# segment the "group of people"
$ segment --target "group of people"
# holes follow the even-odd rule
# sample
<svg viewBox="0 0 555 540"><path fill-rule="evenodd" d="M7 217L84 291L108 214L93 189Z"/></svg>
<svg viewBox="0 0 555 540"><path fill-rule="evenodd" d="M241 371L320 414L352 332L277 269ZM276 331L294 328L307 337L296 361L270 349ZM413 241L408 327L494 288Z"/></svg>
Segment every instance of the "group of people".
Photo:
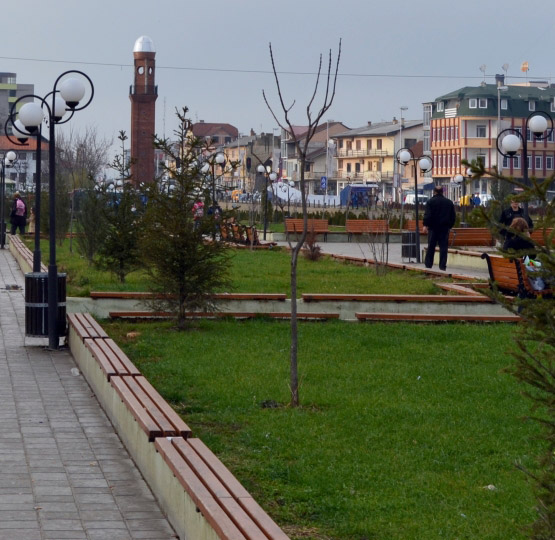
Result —
<svg viewBox="0 0 555 540"><path fill-rule="evenodd" d="M455 225L456 215L454 205L450 200L443 195L443 187L439 186L434 188L433 196L427 203L423 223L423 232L428 234L428 247L425 259L426 268L432 268L435 254L436 247L439 247L439 270L446 270L448 252L449 230ZM517 198L513 196L510 202L510 206L502 212L499 221L499 232L504 238L502 249L506 251L513 250L518 253L527 253L530 258L534 258L534 244L528 239L533 228L533 223L530 217L522 209Z"/></svg>

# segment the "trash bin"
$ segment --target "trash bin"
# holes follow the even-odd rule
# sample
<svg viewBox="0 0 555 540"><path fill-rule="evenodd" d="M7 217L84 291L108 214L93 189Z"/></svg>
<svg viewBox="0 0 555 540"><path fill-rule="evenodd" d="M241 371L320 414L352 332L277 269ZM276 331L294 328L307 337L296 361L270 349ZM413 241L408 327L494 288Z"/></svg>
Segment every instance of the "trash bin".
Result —
<svg viewBox="0 0 555 540"><path fill-rule="evenodd" d="M402 232L401 237L401 252L402 258L407 258L409 259L417 257L416 232Z"/></svg>
<svg viewBox="0 0 555 540"><path fill-rule="evenodd" d="M46 337L49 335L48 328L48 273L39 272L25 274L25 335L31 337ZM66 334L66 273L58 273L57 294L57 323L58 327L57 336L60 337Z"/></svg>

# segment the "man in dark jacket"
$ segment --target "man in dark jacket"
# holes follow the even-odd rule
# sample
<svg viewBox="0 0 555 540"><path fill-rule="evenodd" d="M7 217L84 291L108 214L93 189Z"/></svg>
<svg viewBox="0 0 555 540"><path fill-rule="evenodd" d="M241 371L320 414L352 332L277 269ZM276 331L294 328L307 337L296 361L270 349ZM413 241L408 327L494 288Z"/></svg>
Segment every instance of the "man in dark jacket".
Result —
<svg viewBox="0 0 555 540"><path fill-rule="evenodd" d="M20 196L19 192L15 192L13 196L13 202L10 216L11 228L11 234L15 235L18 228L21 235L25 234L25 230L27 215L27 209L26 205Z"/></svg>
<svg viewBox="0 0 555 540"><path fill-rule="evenodd" d="M428 247L425 259L425 266L430 269L433 265L436 245L438 245L440 251L439 266L440 270L446 270L448 247L449 231L455 223L456 215L454 205L452 201L443 196L443 187L439 186L434 188L434 196L427 202L423 222L423 232L428 234Z"/></svg>
<svg viewBox="0 0 555 540"><path fill-rule="evenodd" d="M515 196L513 196L510 201L510 207L502 211L499 221L501 225L500 234L505 238L503 246L505 250L509 248L509 244L514 235L509 229L515 218L523 218L528 225L530 233L533 228L533 223L530 217L526 214L524 212Z"/></svg>

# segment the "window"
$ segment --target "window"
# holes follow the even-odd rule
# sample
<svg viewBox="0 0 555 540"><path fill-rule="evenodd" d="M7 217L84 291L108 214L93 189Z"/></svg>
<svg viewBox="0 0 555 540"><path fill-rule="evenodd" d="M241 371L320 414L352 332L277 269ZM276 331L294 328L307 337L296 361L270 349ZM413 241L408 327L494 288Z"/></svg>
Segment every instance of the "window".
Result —
<svg viewBox="0 0 555 540"><path fill-rule="evenodd" d="M542 156L535 156L534 161L535 169L542 169L543 165L542 164Z"/></svg>
<svg viewBox="0 0 555 540"><path fill-rule="evenodd" d="M353 150L352 149L352 141L347 141L346 143L346 147L347 151Z"/></svg>
<svg viewBox="0 0 555 540"><path fill-rule="evenodd" d="M527 169L531 169L531 156L527 156L526 164L527 168Z"/></svg>
<svg viewBox="0 0 555 540"><path fill-rule="evenodd" d="M423 108L423 125L425 126L429 126L431 121L431 116L432 108L431 104L425 104Z"/></svg>
<svg viewBox="0 0 555 540"><path fill-rule="evenodd" d="M503 110L507 110L508 108L508 100L506 99L501 99L500 106L501 109Z"/></svg>
<svg viewBox="0 0 555 540"><path fill-rule="evenodd" d="M445 127L442 127L441 130L441 140L444 141L446 140L445 129Z"/></svg>
<svg viewBox="0 0 555 540"><path fill-rule="evenodd" d="M555 134L553 129L548 133L547 140L549 142L554 142L555 138Z"/></svg>
<svg viewBox="0 0 555 540"><path fill-rule="evenodd" d="M367 164L367 171L372 171L372 161L368 161Z"/></svg>
<svg viewBox="0 0 555 540"><path fill-rule="evenodd" d="M377 149L380 150L382 149L382 139L377 139Z"/></svg>
<svg viewBox="0 0 555 540"><path fill-rule="evenodd" d="M356 173L360 173L361 169L360 164L358 161L356 164L355 162L355 171Z"/></svg>
<svg viewBox="0 0 555 540"><path fill-rule="evenodd" d="M355 144L356 146L356 150L361 150L361 140L356 140Z"/></svg>
<svg viewBox="0 0 555 540"><path fill-rule="evenodd" d="M478 100L478 104L479 108L483 108L481 109L487 108L488 102L487 98L481 98Z"/></svg>
<svg viewBox="0 0 555 540"><path fill-rule="evenodd" d="M231 137L227 136L225 138L225 144L227 144L231 143L232 139Z"/></svg>
<svg viewBox="0 0 555 540"><path fill-rule="evenodd" d="M346 171L347 173L351 173L351 163L347 163L346 166Z"/></svg>
<svg viewBox="0 0 555 540"><path fill-rule="evenodd" d="M455 140L459 140L459 127L457 126L455 126Z"/></svg>
<svg viewBox="0 0 555 540"><path fill-rule="evenodd" d="M443 102L439 102L437 103L436 112L443 112L444 110L444 104Z"/></svg>
<svg viewBox="0 0 555 540"><path fill-rule="evenodd" d="M343 142L344 142L341 138L339 141L339 148L342 149L343 147Z"/></svg>
<svg viewBox="0 0 555 540"><path fill-rule="evenodd" d="M475 98L470 98L469 101L469 108L473 109L477 108L477 99Z"/></svg>
<svg viewBox="0 0 555 540"><path fill-rule="evenodd" d="M486 126L484 125L477 125L476 128L476 137L479 138L486 138L487 134L486 133Z"/></svg>
<svg viewBox="0 0 555 540"><path fill-rule="evenodd" d="M536 102L534 101L529 101L529 111L535 111L536 109Z"/></svg>
<svg viewBox="0 0 555 540"><path fill-rule="evenodd" d="M553 102L551 102L550 107L550 112L555 112L555 103Z"/></svg>
<svg viewBox="0 0 555 540"><path fill-rule="evenodd" d="M437 128L433 128L432 139L433 142L437 141Z"/></svg>
<svg viewBox="0 0 555 540"><path fill-rule="evenodd" d="M219 143L219 138L220 140L219 136L212 136L212 143Z"/></svg>
<svg viewBox="0 0 555 540"><path fill-rule="evenodd" d="M477 157L477 162L482 162L486 167L486 155L482 154L478 154Z"/></svg>
<svg viewBox="0 0 555 540"><path fill-rule="evenodd" d="M553 170L553 166L554 160L553 156L546 156L545 160L546 164L546 169Z"/></svg>
<svg viewBox="0 0 555 540"><path fill-rule="evenodd" d="M371 150L372 148L372 141L371 139L367 139L366 143L367 149L367 150Z"/></svg>
<svg viewBox="0 0 555 540"><path fill-rule="evenodd" d="M341 170L343 169L343 161L344 160L340 159L338 161L338 169Z"/></svg>
<svg viewBox="0 0 555 540"><path fill-rule="evenodd" d="M515 155L515 156L511 158L507 157L504 156L503 161L503 168L510 168L512 164L513 169L519 169L521 168L520 159L520 155Z"/></svg>

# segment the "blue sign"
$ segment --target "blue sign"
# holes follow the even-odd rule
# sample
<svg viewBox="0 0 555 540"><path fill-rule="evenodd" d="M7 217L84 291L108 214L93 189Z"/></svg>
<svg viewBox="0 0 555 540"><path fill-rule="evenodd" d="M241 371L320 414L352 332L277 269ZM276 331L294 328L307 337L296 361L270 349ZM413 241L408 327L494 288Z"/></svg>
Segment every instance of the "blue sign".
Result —
<svg viewBox="0 0 555 540"><path fill-rule="evenodd" d="M327 178L326 176L322 176L321 179L321 189L327 189Z"/></svg>

